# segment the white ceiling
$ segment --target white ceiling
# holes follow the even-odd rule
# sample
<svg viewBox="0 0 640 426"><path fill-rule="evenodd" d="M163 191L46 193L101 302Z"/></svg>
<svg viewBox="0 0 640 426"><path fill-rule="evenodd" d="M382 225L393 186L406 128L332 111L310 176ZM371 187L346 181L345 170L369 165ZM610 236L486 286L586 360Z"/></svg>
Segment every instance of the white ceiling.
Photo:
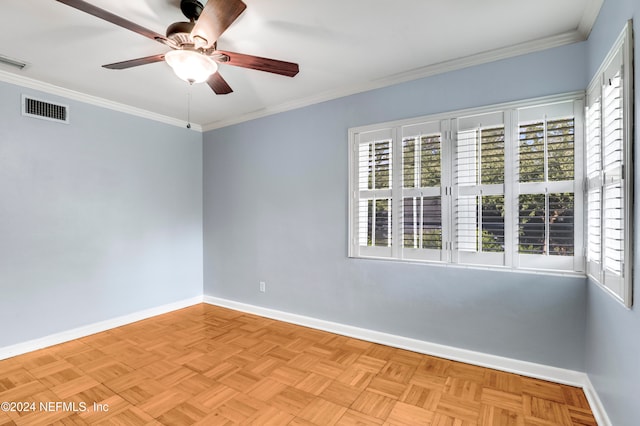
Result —
<svg viewBox="0 0 640 426"><path fill-rule="evenodd" d="M187 118L187 99L191 91L191 122L208 129L336 97L432 74L443 70L586 39L603 0L271 0L244 0L248 8L218 40L220 49L294 62L300 64L300 74L292 78L221 64L219 71L235 91L228 95L215 95L206 84L190 86L176 77L166 63L162 62L124 70L107 70L100 65L167 52L166 46L53 0L2 0L0 4L0 54L29 64L22 70L0 64L0 79L143 114L170 122L185 123ZM170 23L185 20L179 9L179 0L87 0L93 4L162 34Z"/></svg>

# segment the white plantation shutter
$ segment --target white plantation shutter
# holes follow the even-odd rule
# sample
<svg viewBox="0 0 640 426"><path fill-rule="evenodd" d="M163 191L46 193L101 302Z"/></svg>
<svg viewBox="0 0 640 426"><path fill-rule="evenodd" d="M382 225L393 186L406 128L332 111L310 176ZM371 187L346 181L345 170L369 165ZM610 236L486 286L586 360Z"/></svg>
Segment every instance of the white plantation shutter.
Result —
<svg viewBox="0 0 640 426"><path fill-rule="evenodd" d="M391 256L392 234L392 163L393 159L392 150L392 129L382 129L375 131L360 134L356 143L357 155L358 202L357 207L357 235L360 254L365 255L385 257Z"/></svg>
<svg viewBox="0 0 640 426"><path fill-rule="evenodd" d="M575 230L580 229L581 217L576 214L576 207L581 205L581 192L575 177L583 172L576 158L576 135L580 130L582 124L575 122L582 109L582 103L577 101L570 101L518 109L518 152L517 189L518 197L517 208L518 212L517 229L518 240L517 249L517 263L520 267L559 270L571 270L580 271L583 266L581 234Z"/></svg>
<svg viewBox="0 0 640 426"><path fill-rule="evenodd" d="M587 93L587 105L585 117L586 123L586 154L585 159L587 194L586 206L587 214L587 257L587 273L601 280L602 266L602 217L601 213L602 207L602 179L601 142L600 138L601 132L601 87L597 85Z"/></svg>
<svg viewBox="0 0 640 426"><path fill-rule="evenodd" d="M633 237L631 228L632 200L631 124L632 118L631 80L632 75L631 26L629 22L588 89L586 116L587 138L586 142L587 222L587 271L590 276L629 308L631 304L632 279L630 263Z"/></svg>
<svg viewBox="0 0 640 426"><path fill-rule="evenodd" d="M624 256L624 203L623 205L624 192L622 182L604 186L604 233L605 237L604 246L604 265L605 273L608 271L616 276L621 277L623 272Z"/></svg>
<svg viewBox="0 0 640 426"><path fill-rule="evenodd" d="M457 120L454 174L453 181L455 245L454 256L459 263L504 265L504 238L505 234L504 217L505 163L505 136L504 113L500 112L464 117Z"/></svg>
<svg viewBox="0 0 640 426"><path fill-rule="evenodd" d="M442 175L442 167L443 155L441 121L435 121L406 126L402 126L402 214L402 258L411 259L441 261L443 257L443 230Z"/></svg>
<svg viewBox="0 0 640 426"><path fill-rule="evenodd" d="M623 117L621 63L616 58L605 72L602 93L603 106L602 111L602 145L603 205L603 230L604 235L603 252L604 284L616 292L621 291L621 282L623 277L624 251L624 183L622 174L623 162Z"/></svg>

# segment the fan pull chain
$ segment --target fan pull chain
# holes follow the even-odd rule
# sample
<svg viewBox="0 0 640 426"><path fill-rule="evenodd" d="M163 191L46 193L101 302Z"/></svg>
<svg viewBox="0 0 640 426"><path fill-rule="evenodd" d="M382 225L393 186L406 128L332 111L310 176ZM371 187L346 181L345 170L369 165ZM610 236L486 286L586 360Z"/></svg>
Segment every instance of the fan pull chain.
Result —
<svg viewBox="0 0 640 426"><path fill-rule="evenodd" d="M191 129L190 116L191 99L192 95L191 90L192 85L190 83L188 91L187 114L187 129Z"/></svg>

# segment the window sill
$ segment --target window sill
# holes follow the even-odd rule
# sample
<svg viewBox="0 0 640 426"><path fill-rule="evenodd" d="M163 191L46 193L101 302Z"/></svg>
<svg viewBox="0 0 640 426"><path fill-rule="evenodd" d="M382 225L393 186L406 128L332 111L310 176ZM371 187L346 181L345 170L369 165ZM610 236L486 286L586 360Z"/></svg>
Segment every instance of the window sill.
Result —
<svg viewBox="0 0 640 426"><path fill-rule="evenodd" d="M551 276L573 277L580 278L587 278L586 272L555 270L516 268L505 266L495 266L464 264L460 264L438 261L430 261L407 259L400 259L383 257L365 256L348 256L348 258L356 260L368 260L420 265L431 266L443 268L464 269L481 270L527 274Z"/></svg>

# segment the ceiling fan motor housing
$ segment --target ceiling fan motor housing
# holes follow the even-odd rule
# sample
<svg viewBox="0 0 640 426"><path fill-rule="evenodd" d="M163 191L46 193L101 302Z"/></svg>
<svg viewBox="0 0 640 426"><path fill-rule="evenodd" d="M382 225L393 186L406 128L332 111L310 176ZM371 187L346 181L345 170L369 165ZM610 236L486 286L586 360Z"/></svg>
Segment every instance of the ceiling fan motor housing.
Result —
<svg viewBox="0 0 640 426"><path fill-rule="evenodd" d="M166 31L166 36L173 41L179 46L182 46L186 44L190 44L193 45L194 43L190 35L190 34L195 24L192 20L192 22L176 22L170 25L169 26Z"/></svg>

